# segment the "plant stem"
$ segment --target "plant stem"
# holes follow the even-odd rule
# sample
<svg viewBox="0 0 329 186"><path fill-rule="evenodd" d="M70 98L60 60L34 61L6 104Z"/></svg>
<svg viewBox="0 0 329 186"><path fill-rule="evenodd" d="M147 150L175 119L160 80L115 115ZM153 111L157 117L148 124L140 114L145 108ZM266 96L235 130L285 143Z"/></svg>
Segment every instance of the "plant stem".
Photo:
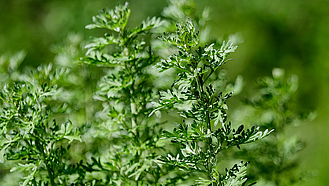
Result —
<svg viewBox="0 0 329 186"><path fill-rule="evenodd" d="M54 181L54 177L53 176L52 171L47 162L45 162L46 164L47 170L49 177L51 186L56 186L56 185Z"/></svg>
<svg viewBox="0 0 329 186"><path fill-rule="evenodd" d="M201 75L198 75L196 80L199 91L200 99L202 100L200 100L203 104L204 112L204 116L205 116L204 120L206 124L206 131L204 131L206 135L207 134L212 133L212 129L211 125L210 116L209 110L210 102L208 95L205 93L204 88L203 86L205 81L203 79ZM211 172L212 174L212 170L214 163L214 150L212 145L212 141L211 134L210 137L208 139L208 146L210 151L209 158L205 161L207 161L206 165L207 165L208 176L211 180L212 179ZM207 76L206 80L210 76L212 72Z"/></svg>
<svg viewBox="0 0 329 186"><path fill-rule="evenodd" d="M37 136L33 136L37 139L35 139L36 146L39 151L42 155L42 158L45 163L47 170L50 181L51 186L56 186L54 179L53 172L51 168L48 163L48 162L44 149Z"/></svg>

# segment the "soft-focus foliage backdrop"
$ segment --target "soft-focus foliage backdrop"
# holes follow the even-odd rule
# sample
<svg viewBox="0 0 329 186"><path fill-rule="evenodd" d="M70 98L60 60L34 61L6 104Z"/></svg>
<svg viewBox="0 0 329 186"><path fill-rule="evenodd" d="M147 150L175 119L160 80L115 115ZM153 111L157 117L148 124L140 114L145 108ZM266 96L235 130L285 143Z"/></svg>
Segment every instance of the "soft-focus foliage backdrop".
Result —
<svg viewBox="0 0 329 186"><path fill-rule="evenodd" d="M317 117L314 121L306 123L294 130L302 139L306 140L307 148L300 153L302 169L316 170L318 175L304 185L327 185L329 179L327 172L329 165L327 158L329 154L329 118L329 72L329 0L279 0L275 1L253 0L205 0L197 2L201 12L202 7L210 7L212 20L208 22L212 28L210 33L213 38L226 37L230 34L237 33L245 40L239 47L236 53L232 55L234 61L226 65L229 75L233 80L240 73L244 78L244 88L239 98L247 97L250 89L257 78L263 76L270 76L272 68L279 67L285 69L287 75L296 74L299 78L298 105L303 110L317 110ZM90 31L84 29L85 25L91 22L91 17L96 14L98 10L107 7L114 7L120 1L112 0L47 0L0 0L0 54L11 53L21 50L27 51L27 56L23 64L36 66L42 63L52 62L55 55L52 51L54 45L59 44L71 33L79 33L87 39L87 35L92 35ZM130 24L135 25L148 16L161 16L161 10L168 4L162 0L130 0L132 12ZM237 98L228 103L231 108L235 108L240 104Z"/></svg>

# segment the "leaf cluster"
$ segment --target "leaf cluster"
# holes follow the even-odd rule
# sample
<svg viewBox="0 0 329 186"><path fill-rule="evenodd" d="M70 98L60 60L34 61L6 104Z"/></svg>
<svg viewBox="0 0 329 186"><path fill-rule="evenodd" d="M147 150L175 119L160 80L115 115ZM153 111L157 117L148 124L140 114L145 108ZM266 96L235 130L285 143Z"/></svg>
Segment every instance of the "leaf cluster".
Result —
<svg viewBox="0 0 329 186"><path fill-rule="evenodd" d="M237 116L233 122L229 121L227 100L238 92L242 78L237 78L235 85L229 84L222 67L226 63L230 61L229 55L238 49L234 40L209 42L209 28L204 24L209 18L209 9L205 9L200 15L196 9L196 4L193 0L171 1L162 14L168 19L163 21L158 18L148 18L135 27L129 28L128 22L131 11L128 3L117 6L113 9L104 9L92 18L92 22L85 29L99 29L106 32L103 36L91 38L85 46L85 57L79 58L82 54L82 39L77 35L70 35L67 42L62 46L52 48L57 52L54 65L43 66L26 70L19 68L25 56L25 52L20 52L12 57L6 56L0 58L0 163L8 163L12 172L20 172L23 176L21 185L182 185L212 185L235 186L259 183L281 185L297 183L301 176L290 176L298 165L295 155L305 145L298 139L287 135L285 128L312 116L297 112L291 101L297 88L297 80L295 76L285 80L283 71L277 68L273 72L273 76L259 80L259 93L246 101L245 113ZM227 160L231 158L232 147L236 147L233 166L229 165ZM172 82L168 87L157 84L165 80ZM153 36L160 31L164 33L159 37ZM231 123L243 123L236 126ZM247 166L251 168L247 175ZM252 143L264 138L261 142Z"/></svg>
<svg viewBox="0 0 329 186"><path fill-rule="evenodd" d="M17 166L12 168L11 171L20 171L28 174L24 179L23 185L29 185L46 184L53 185L65 181L59 178L67 173L65 171L68 165L66 157L71 142L75 140L81 140L78 132L72 125L70 121L59 124L52 118L57 114L63 113L66 109L66 105L55 105L50 103L57 97L60 91L54 83L65 74L65 70L57 70L51 74L51 65L44 68L40 67L37 71L30 74L25 74L22 78L26 81L19 81L9 85L4 85L0 93L1 111L0 123L1 135L1 148L0 159L2 164L6 160L16 160Z"/></svg>
<svg viewBox="0 0 329 186"><path fill-rule="evenodd" d="M155 111L165 108L169 109L176 108L180 113L184 120L174 128L172 132L168 131L164 131L164 137L179 145L180 149L177 155L169 155L161 160L166 164L170 164L190 173L194 171L202 172L206 174L209 181L214 185L223 185L224 181L220 175L215 173L217 169L218 157L219 153L224 149L234 146L238 147L242 144L253 142L268 135L271 131L266 130L262 133L257 126L246 130L242 124L237 130L231 129L231 123L227 121L227 109L226 100L230 97L232 93L223 95L222 92L215 90L209 81L209 77L220 67L227 62L227 58L228 54L234 52L237 47L230 41L222 43L219 49L214 48L215 43L205 46L200 46L198 33L192 21L188 20L185 24L177 24L177 30L173 33L164 33L160 39L177 47L178 52L171 55L166 59L162 60L159 64L160 71L164 71L173 68L178 69L178 79L173 83L173 87L176 87L161 93L160 102L155 104ZM185 108L180 106L185 103Z"/></svg>
<svg viewBox="0 0 329 186"><path fill-rule="evenodd" d="M130 13L130 9L127 2L124 6L120 5L113 10L107 10L101 11L99 15L93 18L93 24L86 26L87 29L102 28L107 29L111 33L106 33L104 37L92 38L92 42L85 46L88 50L83 61L90 64L95 64L100 67L107 68L106 74L99 83L99 89L96 93L95 98L103 103L104 109L100 113L99 123L96 127L98 132L95 136L106 138L112 146L107 146L108 151L102 155L104 156L102 163L97 166L111 175L106 179L109 184L125 184L132 185L133 183L144 184L156 184L160 177L160 170L156 163L157 156L155 152L159 127L155 119L147 117L151 109L150 105L154 98L154 93L152 89L150 79L153 77L147 71L155 62L158 58L151 50L141 38L152 29L160 25L160 19L154 18L148 18L135 28L129 29L126 26ZM111 50L106 50L108 46Z"/></svg>
<svg viewBox="0 0 329 186"><path fill-rule="evenodd" d="M297 136L289 134L288 129L314 117L314 113L302 112L297 108L294 102L294 95L297 90L298 84L297 76L294 75L287 78L285 76L284 70L276 68L272 73L272 77L266 77L259 79L257 85L258 93L254 94L254 96L245 100L246 105L243 109L245 113L240 113L240 120L244 120L248 124L256 124L263 128L272 128L276 131L266 139L265 139L257 145L253 145L249 146L241 152L237 152L237 157L248 159L256 163L250 167L250 178L253 180L258 180L264 184L285 185L295 184L309 176L307 176L297 172L296 170L299 165L297 155L297 153L303 149L305 145Z"/></svg>

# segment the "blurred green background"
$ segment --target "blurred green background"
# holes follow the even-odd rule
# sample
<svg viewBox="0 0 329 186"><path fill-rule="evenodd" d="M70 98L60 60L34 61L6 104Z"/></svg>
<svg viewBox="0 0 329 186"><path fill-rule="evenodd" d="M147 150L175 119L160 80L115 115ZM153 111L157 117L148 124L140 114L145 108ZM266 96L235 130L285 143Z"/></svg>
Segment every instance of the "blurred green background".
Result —
<svg viewBox="0 0 329 186"><path fill-rule="evenodd" d="M207 6L211 9L211 19L208 23L211 27L211 37L217 38L226 37L230 34L238 33L244 41L239 47L236 53L231 56L234 60L226 65L230 78L234 79L239 74L243 76L245 85L242 93L235 99L230 100L229 104L231 108L239 106L239 99L248 95L252 90L250 88L259 77L271 75L272 69L277 67L285 69L287 75L296 74L299 78L299 90L297 96L297 103L301 110L316 110L317 118L291 130L305 140L307 147L299 153L302 166L301 168L307 170L314 170L318 175L303 185L328 185L329 177L327 171L329 167L329 120L329 34L329 0L279 0L275 1L257 0L201 0L197 2L200 12ZM91 22L91 17L96 14L98 10L107 7L113 7L119 2L123 3L125 1L109 0L0 0L0 54L11 53L21 50L27 51L27 56L23 64L31 66L52 62L55 55L52 51L52 46L59 44L71 33L79 33L87 40L92 31L84 30L85 25ZM133 0L129 1L132 10L130 24L135 26L142 20L149 16L161 16L162 9L167 6L167 2L162 0Z"/></svg>

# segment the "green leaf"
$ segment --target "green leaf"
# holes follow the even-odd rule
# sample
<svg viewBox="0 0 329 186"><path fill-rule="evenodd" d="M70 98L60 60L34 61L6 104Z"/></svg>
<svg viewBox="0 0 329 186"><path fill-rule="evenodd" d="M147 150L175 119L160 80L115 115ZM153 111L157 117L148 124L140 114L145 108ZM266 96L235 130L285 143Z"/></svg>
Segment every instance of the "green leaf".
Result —
<svg viewBox="0 0 329 186"><path fill-rule="evenodd" d="M136 35L146 32L152 29L161 25L162 23L160 18L153 17L151 18L148 17L147 19L142 22L142 24L137 27L133 28L131 31L131 32L128 37L130 38L135 36Z"/></svg>
<svg viewBox="0 0 329 186"><path fill-rule="evenodd" d="M90 24L85 27L87 29L104 28L117 32L123 31L125 29L130 13L129 4L125 2L125 5L119 5L113 10L109 9L105 9L99 12L99 15L94 16L92 19L94 23Z"/></svg>

